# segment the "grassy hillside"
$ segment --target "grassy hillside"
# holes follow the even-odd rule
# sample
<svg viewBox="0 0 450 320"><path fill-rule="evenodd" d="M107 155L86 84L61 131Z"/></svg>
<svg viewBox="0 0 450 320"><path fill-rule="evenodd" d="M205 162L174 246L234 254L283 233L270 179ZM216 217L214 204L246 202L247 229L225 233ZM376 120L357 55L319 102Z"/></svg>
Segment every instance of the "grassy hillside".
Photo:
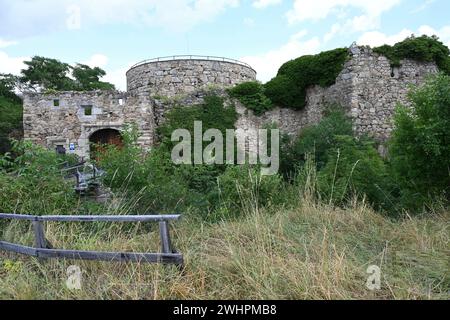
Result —
<svg viewBox="0 0 450 320"><path fill-rule="evenodd" d="M181 274L176 268L141 264L121 264L92 262L52 261L40 264L34 259L13 257L4 253L0 253L0 298L5 299L447 299L450 288L450 278L448 265L449 213L435 213L425 218L406 218L400 221L391 221L361 204L345 209L335 209L303 198L294 209L260 210L250 200L244 216L234 221L208 224L188 214L174 228L175 244L185 255L187 269ZM101 233L80 224L66 225L52 223L47 226L48 239L57 247L104 250L130 250L139 251L158 250L157 229L147 230L142 225L136 228L125 226L103 225ZM82 291L69 291L65 285L67 268L73 264L80 266L83 272ZM9 227L3 232L7 239L32 244L32 235L28 227L21 223ZM365 285L368 276L366 272L368 265L379 265L382 271L382 286L380 291L369 291Z"/></svg>

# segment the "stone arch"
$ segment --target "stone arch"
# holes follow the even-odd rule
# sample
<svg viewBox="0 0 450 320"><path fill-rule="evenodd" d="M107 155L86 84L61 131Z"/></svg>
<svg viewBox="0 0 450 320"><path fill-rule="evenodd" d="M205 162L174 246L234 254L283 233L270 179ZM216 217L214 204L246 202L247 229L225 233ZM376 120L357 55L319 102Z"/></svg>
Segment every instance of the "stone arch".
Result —
<svg viewBox="0 0 450 320"><path fill-rule="evenodd" d="M99 155L105 150L105 145L114 145L120 148L123 147L123 139L121 133L118 129L108 128L103 128L92 132L89 137L89 152L92 159L98 159Z"/></svg>

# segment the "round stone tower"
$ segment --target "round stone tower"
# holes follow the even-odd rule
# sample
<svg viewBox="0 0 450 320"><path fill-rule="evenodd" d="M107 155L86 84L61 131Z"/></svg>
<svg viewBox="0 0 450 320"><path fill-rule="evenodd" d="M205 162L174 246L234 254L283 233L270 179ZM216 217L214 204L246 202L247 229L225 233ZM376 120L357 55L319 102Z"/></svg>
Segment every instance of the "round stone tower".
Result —
<svg viewBox="0 0 450 320"><path fill-rule="evenodd" d="M256 71L248 64L235 60L224 58L204 56L170 56L172 57L157 58L143 61L133 66L127 73L127 88L128 92L133 94L171 97L182 94L191 93L199 89L210 86L229 87L243 82L256 80Z"/></svg>

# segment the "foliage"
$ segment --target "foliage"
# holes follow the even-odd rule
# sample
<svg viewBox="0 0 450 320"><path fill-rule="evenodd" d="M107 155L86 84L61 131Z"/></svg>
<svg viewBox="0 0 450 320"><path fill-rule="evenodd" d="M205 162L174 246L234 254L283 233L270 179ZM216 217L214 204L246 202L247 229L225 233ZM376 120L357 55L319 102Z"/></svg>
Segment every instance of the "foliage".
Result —
<svg viewBox="0 0 450 320"><path fill-rule="evenodd" d="M401 194L406 207L414 207L418 209L428 199L441 196L449 200L450 192L450 76L441 74L435 78L431 78L425 85L414 90L410 94L410 98L413 108L399 106L395 118L395 128L390 146L391 161L397 181L401 188Z"/></svg>
<svg viewBox="0 0 450 320"><path fill-rule="evenodd" d="M256 300L341 300L345 299L378 300L448 300L450 281L448 273L449 212L435 213L425 217L408 217L397 221L381 216L366 206L358 205L343 209L306 201L299 196L299 204L290 210L283 207L272 210L256 207L240 218L213 224L202 221L190 212L184 212L183 219L171 225L172 241L176 249L184 255L187 267L181 272L177 267L143 264L123 264L88 261L76 262L82 270L82 290L66 290L63 283L67 278L67 268L74 262L61 259L41 266L32 258L17 259L15 255L0 252L0 299L11 300L146 300L224 299L231 300L251 299ZM113 251L158 252L160 243L156 225L149 230L146 224L133 224L133 229L125 232L117 229L120 224L109 224L96 231L84 231L81 224L48 223L45 234L55 248L71 248L109 252ZM33 230L20 228L16 223L3 227L3 240L32 245ZM380 290L371 291L366 289L367 265L382 266L383 274ZM120 198L112 198L111 203L120 202ZM13 263L18 267L13 267L9 260L20 261ZM131 207L130 212L137 212L137 208Z"/></svg>
<svg viewBox="0 0 450 320"><path fill-rule="evenodd" d="M59 91L70 90L73 88L73 81L68 75L71 68L69 64L61 62L59 60L37 56L28 61L23 62L29 67L26 69L22 70L21 82L25 84L32 89L42 88L43 89L51 89Z"/></svg>
<svg viewBox="0 0 450 320"><path fill-rule="evenodd" d="M75 79L75 90L81 91L102 90L113 90L116 88L112 84L105 82L99 80L106 75L105 71L98 67L92 68L86 65L81 64L77 64L72 70L72 74Z"/></svg>
<svg viewBox="0 0 450 320"><path fill-rule="evenodd" d="M328 152L328 160L325 167L319 172L318 181L320 193L325 201L339 205L346 204L356 196L360 199L366 198L371 205L377 209L386 208L392 204L389 195L387 177L387 169L383 160L376 150L372 141L365 139L357 139L351 136L336 136L334 145Z"/></svg>
<svg viewBox="0 0 450 320"><path fill-rule="evenodd" d="M14 91L17 81L17 77L9 74L0 74L0 155L10 150L10 145L9 138L13 137L18 138L22 135L22 120L23 108L21 99L16 95Z"/></svg>
<svg viewBox="0 0 450 320"><path fill-rule="evenodd" d="M14 141L12 151L16 157L12 158L8 153L0 159L0 211L10 213L34 214L39 215L57 213L58 214L66 214L72 212L77 206L78 199L76 196L71 184L65 180L61 173L62 164L67 161L72 161L68 156L59 156L54 152L48 151L41 147L28 142Z"/></svg>
<svg viewBox="0 0 450 320"><path fill-rule="evenodd" d="M264 87L261 83L256 81L242 83L228 90L229 95L234 98L236 98L247 108L254 111L255 115L261 115L265 112L273 108L273 105L269 98L268 99L264 92Z"/></svg>
<svg viewBox="0 0 450 320"><path fill-rule="evenodd" d="M44 90L69 91L73 90L80 91L86 91L99 89L106 90L114 89L114 85L98 80L105 75L105 71L97 67L93 68L82 64L78 64L74 67L55 59L36 56L29 61L24 61L28 68L21 71L20 82L30 89L37 90Z"/></svg>
<svg viewBox="0 0 450 320"><path fill-rule="evenodd" d="M445 45L435 36L431 37L424 35L420 37L411 36L403 41L398 43L393 46L385 45L374 49L374 52L384 55L390 60L393 67L400 67L402 59L411 59L426 62L435 62L440 69L442 71L449 75L450 75L450 49Z"/></svg>
<svg viewBox="0 0 450 320"><path fill-rule="evenodd" d="M265 93L270 100L276 105L283 107L298 109L303 109L306 104L306 91L308 87L315 85L326 87L334 84L337 77L342 70L345 63L349 56L346 48L323 52L317 55L307 55L285 63L279 70L277 77L265 84Z"/></svg>
<svg viewBox="0 0 450 320"><path fill-rule="evenodd" d="M240 211L244 208L248 210L249 206L264 207L275 203L280 204L282 200L280 193L283 185L283 181L279 175L263 176L260 173L260 168L256 166L241 165L243 166L229 166L223 174L218 177L218 185L220 196L220 203L222 207L232 215L228 217L235 217L240 215Z"/></svg>
<svg viewBox="0 0 450 320"><path fill-rule="evenodd" d="M217 129L225 134L227 129L234 129L238 116L234 106L224 106L224 99L215 95L209 95L204 98L204 103L192 107L176 106L166 114L166 121L157 129L160 137L163 143L173 146L173 144L170 140L173 132L178 129L185 129L189 131L193 138L194 132L194 121L201 121L203 129L202 135L207 129Z"/></svg>
<svg viewBox="0 0 450 320"><path fill-rule="evenodd" d="M18 77L11 74L4 74L0 73L0 97L9 100L13 102L19 103L21 101L20 98L14 93L18 80L19 82Z"/></svg>
<svg viewBox="0 0 450 320"><path fill-rule="evenodd" d="M323 168L328 160L328 151L336 145L336 136L343 135L352 135L353 133L351 120L345 114L340 107L334 106L330 106L326 112L323 119L317 124L306 128L302 130L297 138L293 139L286 139L282 145L281 156L281 170L284 175L288 177L292 177L296 170L304 165L308 154L313 154L318 169Z"/></svg>

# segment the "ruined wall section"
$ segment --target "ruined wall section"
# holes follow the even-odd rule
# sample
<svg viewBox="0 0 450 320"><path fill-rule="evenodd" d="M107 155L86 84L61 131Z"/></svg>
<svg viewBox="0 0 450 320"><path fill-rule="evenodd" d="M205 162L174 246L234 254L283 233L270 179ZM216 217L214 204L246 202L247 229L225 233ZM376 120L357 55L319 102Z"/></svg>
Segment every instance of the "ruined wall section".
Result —
<svg viewBox="0 0 450 320"><path fill-rule="evenodd" d="M243 64L221 61L194 59L181 60L159 61L144 63L130 69L127 73L127 92L145 96L173 97L179 95L191 94L200 89L213 86L225 87L229 87L243 82L256 80L256 72L250 67Z"/></svg>
<svg viewBox="0 0 450 320"><path fill-rule="evenodd" d="M353 84L350 103L345 105L348 108L354 123L354 129L359 134L367 134L382 142L387 141L391 135L393 128L393 118L396 108L399 103L409 106L408 94L411 88L423 84L429 75L438 73L439 70L435 63L424 63L412 60L402 60L400 68L392 68L389 60L385 57L374 53L370 48L355 48L353 54L353 58L346 66L344 72L348 78L350 77Z"/></svg>
<svg viewBox="0 0 450 320"><path fill-rule="evenodd" d="M119 130L123 129L125 124L137 123L140 134L138 142L143 148L148 148L154 144L154 125L153 106L146 101L142 101L139 97L120 92L98 91L90 92L60 92L53 94L27 93L24 98L24 138L52 149L57 145L63 145L68 151L70 144L75 144L75 154L85 158L89 157L89 138L94 132L104 129L112 129ZM90 116L85 114L85 108L92 107Z"/></svg>
<svg viewBox="0 0 450 320"><path fill-rule="evenodd" d="M324 88L317 86L310 87L307 92L307 100L306 107L300 111L284 108L276 108L259 117L253 115L252 111L247 110L241 106L238 110L240 117L237 126L246 130L254 130L260 128L268 123L277 123L282 131L295 136L299 131L307 126L315 124L323 117L324 108L328 105L337 104L341 105L352 120L355 132L360 135L367 134L382 143L386 142L389 138L393 129L393 117L398 103L409 105L408 97L411 87L423 84L428 76L439 72L438 68L435 63L425 63L412 60L403 60L400 68L392 68L389 60L385 57L375 53L368 47L352 47L350 50L351 58L346 62L342 71L338 76L334 85Z"/></svg>

